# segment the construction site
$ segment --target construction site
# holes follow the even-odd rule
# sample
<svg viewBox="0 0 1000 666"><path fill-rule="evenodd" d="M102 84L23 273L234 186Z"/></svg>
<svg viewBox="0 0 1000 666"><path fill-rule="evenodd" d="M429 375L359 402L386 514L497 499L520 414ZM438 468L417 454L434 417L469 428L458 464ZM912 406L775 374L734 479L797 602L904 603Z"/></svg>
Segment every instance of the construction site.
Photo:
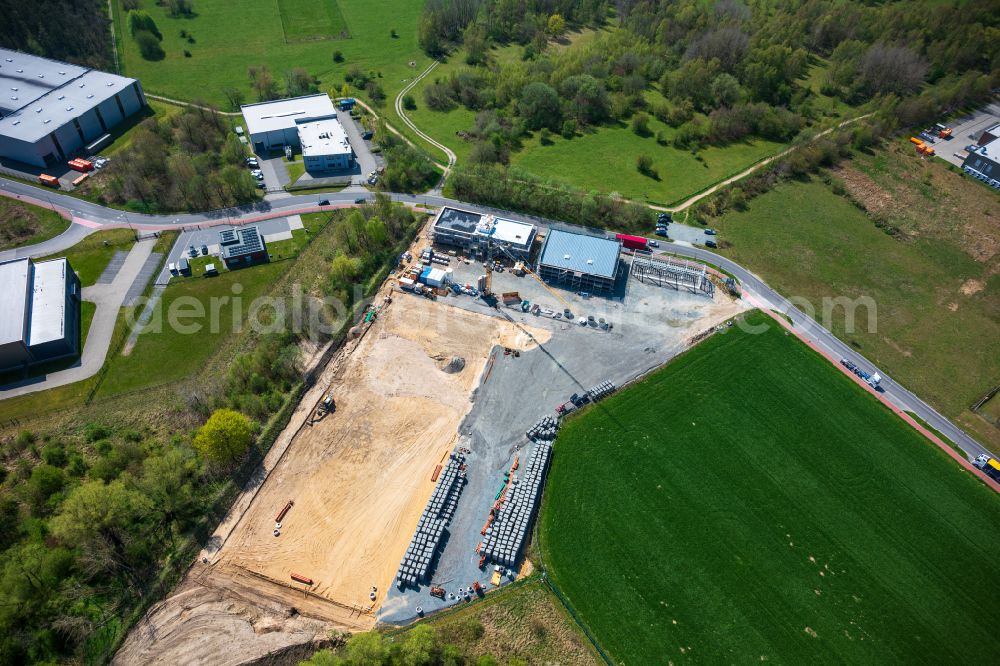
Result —
<svg viewBox="0 0 1000 666"><path fill-rule="evenodd" d="M689 347L704 334L747 308L725 290L705 287L710 277L692 265L632 267L633 256L621 254L613 296L599 297L548 285L530 269L547 231L540 228L531 255L505 255L502 247L484 249L488 259L464 257L461 249L436 244L426 228L372 301L371 308L306 397L267 459L258 485L247 490L218 529L173 596L153 607L116 656L116 663L179 663L196 654L217 663L239 663L315 641L334 628L362 632L380 623L405 624L447 606L467 602L524 574L528 565L525 557L560 419L569 412L595 403Z"/></svg>

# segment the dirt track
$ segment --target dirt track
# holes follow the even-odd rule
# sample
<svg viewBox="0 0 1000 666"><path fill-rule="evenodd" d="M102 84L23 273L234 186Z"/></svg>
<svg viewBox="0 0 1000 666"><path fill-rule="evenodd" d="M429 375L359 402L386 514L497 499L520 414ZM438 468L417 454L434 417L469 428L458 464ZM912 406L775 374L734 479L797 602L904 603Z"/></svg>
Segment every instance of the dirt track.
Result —
<svg viewBox="0 0 1000 666"><path fill-rule="evenodd" d="M384 311L361 340L336 359L324 374L336 399L336 412L303 429L291 443L209 565L196 563L173 596L154 607L116 656L115 663L241 663L288 646L321 639L331 628L366 630L376 623L372 609L382 601L432 487L431 470L453 447L460 421L471 407L470 395L478 383L491 348L496 344L528 350L535 343L508 322L402 294ZM283 520L280 537L273 536L276 515L290 498L296 503ZM457 356L466 361L458 373L442 369ZM313 578L312 587L292 582L292 572ZM531 331L543 343L550 337L547 331ZM373 585L378 591L374 602L368 596Z"/></svg>

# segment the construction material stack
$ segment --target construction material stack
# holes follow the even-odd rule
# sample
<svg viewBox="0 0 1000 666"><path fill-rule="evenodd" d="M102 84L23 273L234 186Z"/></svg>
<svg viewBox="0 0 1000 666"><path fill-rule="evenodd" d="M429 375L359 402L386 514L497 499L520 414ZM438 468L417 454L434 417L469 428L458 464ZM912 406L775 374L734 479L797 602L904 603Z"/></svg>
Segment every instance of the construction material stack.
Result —
<svg viewBox="0 0 1000 666"><path fill-rule="evenodd" d="M605 381L588 390L587 394L591 401L595 403L613 393L616 389L615 385L609 381Z"/></svg>
<svg viewBox="0 0 1000 666"><path fill-rule="evenodd" d="M554 440L560 423L553 417L549 416L545 416L533 425L526 433L527 437L534 442L546 441L550 442Z"/></svg>
<svg viewBox="0 0 1000 666"><path fill-rule="evenodd" d="M520 477L512 475L504 500L496 511L493 522L486 528L479 552L484 559L508 567L515 567L527 538L539 502L551 452L551 446L548 442L542 441L537 443Z"/></svg>
<svg viewBox="0 0 1000 666"><path fill-rule="evenodd" d="M409 585L418 586L428 580L431 566L447 524L454 514L459 496L466 479L465 474L465 458L461 453L455 452L450 455L448 462L441 471L433 493L418 523L416 531L401 562L396 579L398 587L402 589Z"/></svg>

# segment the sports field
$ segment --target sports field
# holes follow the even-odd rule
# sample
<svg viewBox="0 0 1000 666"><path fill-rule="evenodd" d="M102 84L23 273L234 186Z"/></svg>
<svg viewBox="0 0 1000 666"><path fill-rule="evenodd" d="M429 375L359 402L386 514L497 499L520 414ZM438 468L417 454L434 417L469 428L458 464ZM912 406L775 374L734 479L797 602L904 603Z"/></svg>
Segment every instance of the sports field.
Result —
<svg viewBox="0 0 1000 666"><path fill-rule="evenodd" d="M774 324L756 336L734 328L711 338L640 383L567 421L557 440L540 523L542 549L552 578L617 663L640 664L679 662L882 663L994 663L1000 650L995 624L999 583L1000 497L906 425L843 374ZM751 323L767 321L762 313L753 313Z"/></svg>
<svg viewBox="0 0 1000 666"><path fill-rule="evenodd" d="M340 10L337 0L277 0L285 37L285 41L289 43L349 37L348 27Z"/></svg>

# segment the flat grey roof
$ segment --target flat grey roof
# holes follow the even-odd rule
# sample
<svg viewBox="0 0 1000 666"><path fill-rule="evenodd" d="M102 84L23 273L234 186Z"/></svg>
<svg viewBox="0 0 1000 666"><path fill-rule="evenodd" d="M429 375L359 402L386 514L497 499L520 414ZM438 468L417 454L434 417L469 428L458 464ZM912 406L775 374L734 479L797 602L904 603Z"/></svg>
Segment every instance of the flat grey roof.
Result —
<svg viewBox="0 0 1000 666"><path fill-rule="evenodd" d="M611 279L615 278L621 249L619 242L602 238L569 233L558 230L550 230L542 251L540 263L555 268L604 277Z"/></svg>
<svg viewBox="0 0 1000 666"><path fill-rule="evenodd" d="M25 318L27 311L28 288L30 272L30 261L25 258L2 263L0 263L0 345L15 342L23 341L25 333Z"/></svg>
<svg viewBox="0 0 1000 666"><path fill-rule="evenodd" d="M296 122L323 117L336 116L336 112L328 95L324 93L273 101L242 105L241 110L247 125L248 132L252 135L265 132L295 128Z"/></svg>
<svg viewBox="0 0 1000 666"><path fill-rule="evenodd" d="M441 211L436 221L434 226L464 233L473 234L483 216L480 214L449 207L445 207Z"/></svg>
<svg viewBox="0 0 1000 666"><path fill-rule="evenodd" d="M19 52L0 48L0 134L32 143L40 139L133 84L133 79Z"/></svg>
<svg viewBox="0 0 1000 666"><path fill-rule="evenodd" d="M32 346L65 338L66 273L68 266L66 258L34 263L32 294L28 345Z"/></svg>
<svg viewBox="0 0 1000 666"><path fill-rule="evenodd" d="M336 116L330 116L297 123L298 130L302 153L303 157L319 155L321 156L350 154L352 150L345 131Z"/></svg>

